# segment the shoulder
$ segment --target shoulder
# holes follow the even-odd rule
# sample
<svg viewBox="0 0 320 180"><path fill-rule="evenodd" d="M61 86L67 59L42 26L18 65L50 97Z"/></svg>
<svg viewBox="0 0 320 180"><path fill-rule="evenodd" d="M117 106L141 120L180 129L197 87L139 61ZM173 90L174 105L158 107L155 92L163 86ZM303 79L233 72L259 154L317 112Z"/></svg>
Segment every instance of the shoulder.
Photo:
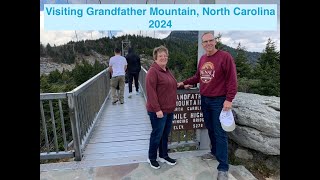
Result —
<svg viewBox="0 0 320 180"><path fill-rule="evenodd" d="M207 54L203 54L200 58L199 62L200 61L201 61L205 59L206 55Z"/></svg>
<svg viewBox="0 0 320 180"><path fill-rule="evenodd" d="M157 69L153 67L150 67L148 71L146 72L151 73L156 73Z"/></svg>
<svg viewBox="0 0 320 180"><path fill-rule="evenodd" d="M158 71L156 68L152 67L151 66L147 72L147 74L151 75L155 75L158 74L159 69Z"/></svg>
<svg viewBox="0 0 320 180"><path fill-rule="evenodd" d="M228 52L223 50L219 50L218 52L220 55L221 56L225 57L232 58L231 54Z"/></svg>

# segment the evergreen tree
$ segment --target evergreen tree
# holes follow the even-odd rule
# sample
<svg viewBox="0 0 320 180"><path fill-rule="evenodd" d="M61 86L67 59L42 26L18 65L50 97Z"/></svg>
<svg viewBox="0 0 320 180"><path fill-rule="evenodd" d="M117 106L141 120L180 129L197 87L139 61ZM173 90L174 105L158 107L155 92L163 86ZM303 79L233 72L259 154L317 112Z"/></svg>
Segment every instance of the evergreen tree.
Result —
<svg viewBox="0 0 320 180"><path fill-rule="evenodd" d="M241 78L245 78L243 77L250 78L251 76L251 68L245 53L245 47L242 47L240 43L239 43L237 47L237 54L236 52L235 62L237 70L238 79Z"/></svg>
<svg viewBox="0 0 320 180"><path fill-rule="evenodd" d="M46 55L46 51L44 46L40 41L40 57L45 57Z"/></svg>
<svg viewBox="0 0 320 180"><path fill-rule="evenodd" d="M223 44L221 42L221 38L222 36L220 32L215 38L216 42L216 49L220 49L223 50Z"/></svg>
<svg viewBox="0 0 320 180"><path fill-rule="evenodd" d="M56 69L56 70L51 72L48 77L48 83L53 84L54 83L58 83L59 81L60 79L61 81L61 76L60 72Z"/></svg>
<svg viewBox="0 0 320 180"><path fill-rule="evenodd" d="M92 77L93 77L92 73L93 71L93 67L86 61L82 61L82 64L77 63L75 67L72 72L72 75L74 79L77 86L78 86L88 80Z"/></svg>
<svg viewBox="0 0 320 180"><path fill-rule="evenodd" d="M264 49L262 54L258 61L257 65L254 72L257 79L260 79L260 83L258 84L256 88L255 93L261 94L269 96L279 96L280 98L280 51L276 50L275 42L274 42L269 38L265 49Z"/></svg>
<svg viewBox="0 0 320 180"><path fill-rule="evenodd" d="M48 56L54 57L55 54L54 53L53 49L49 43L48 43L46 47L46 51Z"/></svg>

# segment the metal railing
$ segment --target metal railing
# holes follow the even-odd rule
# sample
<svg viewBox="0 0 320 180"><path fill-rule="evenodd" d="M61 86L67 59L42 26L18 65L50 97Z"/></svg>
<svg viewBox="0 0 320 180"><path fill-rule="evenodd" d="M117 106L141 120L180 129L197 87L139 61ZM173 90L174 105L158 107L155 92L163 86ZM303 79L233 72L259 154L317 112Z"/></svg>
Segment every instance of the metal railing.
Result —
<svg viewBox="0 0 320 180"><path fill-rule="evenodd" d="M42 129L40 128L40 160L49 159L54 159L75 157L76 162L82 160L82 152L90 137L93 128L100 114L102 107L106 100L110 90L110 79L109 74L104 70L76 88L69 92L61 93L44 93L40 94L40 108ZM57 121L57 115L59 115L60 121Z"/></svg>
<svg viewBox="0 0 320 180"><path fill-rule="evenodd" d="M76 88L69 92L59 93L40 93L40 117L41 121L40 132L40 160L66 158L73 158L77 161L81 161L84 148L89 140L94 126L101 113L101 108L106 103L110 90L110 75L104 70ZM206 139L202 138L205 133L201 133L199 129L195 130L180 130L170 131L169 148L176 148L190 146L195 146L198 150L200 146L200 141L209 141ZM140 90L146 102L146 94L145 79L147 72L142 66L139 76L139 82Z"/></svg>

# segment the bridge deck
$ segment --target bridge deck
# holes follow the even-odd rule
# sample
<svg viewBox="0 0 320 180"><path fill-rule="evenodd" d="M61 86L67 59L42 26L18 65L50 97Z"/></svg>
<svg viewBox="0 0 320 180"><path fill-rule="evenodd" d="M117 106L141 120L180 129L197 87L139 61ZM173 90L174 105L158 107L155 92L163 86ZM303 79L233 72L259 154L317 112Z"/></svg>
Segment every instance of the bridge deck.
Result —
<svg viewBox="0 0 320 180"><path fill-rule="evenodd" d="M91 164L97 163L101 165L102 162L104 165L117 164L128 164L134 162L146 162L148 151L149 141L151 130L151 126L145 106L145 100L141 94L137 95L135 93L135 88L133 87L133 92L132 98L128 98L128 86L126 83L124 97L125 101L124 104L117 103L116 105L111 105L111 96L108 100L105 105L100 118L96 125L92 135L84 152L82 161Z"/></svg>

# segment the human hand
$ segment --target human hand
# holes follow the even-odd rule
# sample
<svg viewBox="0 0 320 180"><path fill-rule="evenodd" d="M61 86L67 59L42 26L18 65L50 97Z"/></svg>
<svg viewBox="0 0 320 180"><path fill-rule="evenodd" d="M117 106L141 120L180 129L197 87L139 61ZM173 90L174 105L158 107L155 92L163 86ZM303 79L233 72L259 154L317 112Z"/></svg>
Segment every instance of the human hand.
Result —
<svg viewBox="0 0 320 180"><path fill-rule="evenodd" d="M177 84L178 89L179 87L184 85L184 83L183 82L180 82L178 83Z"/></svg>
<svg viewBox="0 0 320 180"><path fill-rule="evenodd" d="M225 100L223 106L223 110L226 111L230 110L232 107L232 102Z"/></svg>
<svg viewBox="0 0 320 180"><path fill-rule="evenodd" d="M194 86L191 85L184 85L185 90L186 89L189 89Z"/></svg>
<svg viewBox="0 0 320 180"><path fill-rule="evenodd" d="M163 118L163 113L161 110L157 112L156 113L157 118Z"/></svg>

